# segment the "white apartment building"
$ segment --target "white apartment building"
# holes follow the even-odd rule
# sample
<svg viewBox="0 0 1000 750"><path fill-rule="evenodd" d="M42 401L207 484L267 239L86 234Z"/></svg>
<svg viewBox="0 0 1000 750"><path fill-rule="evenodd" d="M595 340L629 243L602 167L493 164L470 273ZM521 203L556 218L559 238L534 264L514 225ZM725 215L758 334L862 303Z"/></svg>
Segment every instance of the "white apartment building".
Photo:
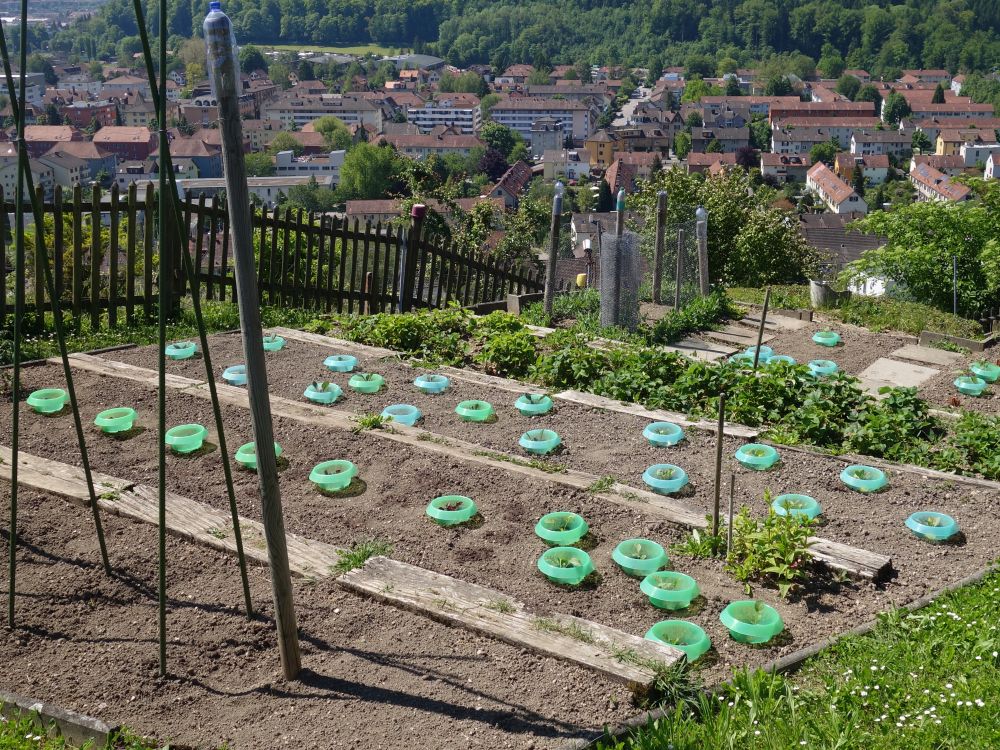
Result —
<svg viewBox="0 0 1000 750"><path fill-rule="evenodd" d="M447 126L458 130L463 134L473 134L479 131L482 119L479 97L459 94L442 96L427 102L423 106L407 108L407 120L426 132L437 126Z"/></svg>
<svg viewBox="0 0 1000 750"><path fill-rule="evenodd" d="M575 140L584 140L594 131L596 122L601 114L591 105L581 101L558 99L526 98L513 98L496 103L489 112L493 120L518 132L529 142L532 126L538 119L551 118L562 122L564 128Z"/></svg>
<svg viewBox="0 0 1000 750"><path fill-rule="evenodd" d="M344 162L346 151L342 150L332 151L327 155L295 157L291 150L278 152L275 156L275 175L281 177L314 177L321 183L325 181L334 186L340 183L340 170Z"/></svg>
<svg viewBox="0 0 1000 750"><path fill-rule="evenodd" d="M965 143L960 146L959 153L966 167L974 167L979 164L985 164L992 155L1000 153L1000 143L973 143Z"/></svg>
<svg viewBox="0 0 1000 750"><path fill-rule="evenodd" d="M357 125L371 126L377 133L383 130L384 114L382 108L364 99L337 95L301 96L286 94L265 104L262 108L261 119L271 119L280 121L285 129L300 128L323 116L335 116L348 126Z"/></svg>

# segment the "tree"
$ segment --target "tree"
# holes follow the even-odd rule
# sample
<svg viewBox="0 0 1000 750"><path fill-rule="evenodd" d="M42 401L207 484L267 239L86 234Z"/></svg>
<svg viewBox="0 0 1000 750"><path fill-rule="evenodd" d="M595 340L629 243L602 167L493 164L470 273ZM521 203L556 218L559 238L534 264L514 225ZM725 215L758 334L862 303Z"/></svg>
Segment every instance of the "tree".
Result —
<svg viewBox="0 0 1000 750"><path fill-rule="evenodd" d="M754 115L749 123L750 145L759 151L771 151L772 128L766 116L760 115Z"/></svg>
<svg viewBox="0 0 1000 750"><path fill-rule="evenodd" d="M865 196L866 184L862 167L860 165L856 165L852 173L852 186L855 192L862 198Z"/></svg>
<svg viewBox="0 0 1000 750"><path fill-rule="evenodd" d="M821 56L817 63L817 70L826 78L839 78L846 67L846 63L840 53L833 45L827 43L822 46Z"/></svg>
<svg viewBox="0 0 1000 750"><path fill-rule="evenodd" d="M737 97L743 94L738 78L734 75L729 75L726 79L725 95L731 97Z"/></svg>
<svg viewBox="0 0 1000 750"><path fill-rule="evenodd" d="M597 212L604 213L614 210L615 206L614 197L612 194L610 186L605 179L600 180L597 204Z"/></svg>
<svg viewBox="0 0 1000 750"><path fill-rule="evenodd" d="M689 153L692 145L691 141L691 137L688 133L681 131L676 134L674 139L673 148L675 154L678 159L685 159Z"/></svg>
<svg viewBox="0 0 1000 750"><path fill-rule="evenodd" d="M469 71L459 75L455 75L447 72L442 76L438 87L440 92L472 93L480 97L484 96L489 92L489 88L482 76L475 72Z"/></svg>
<svg viewBox="0 0 1000 750"><path fill-rule="evenodd" d="M869 101L875 104L876 114L880 111L882 99L875 86L871 84L866 84L861 87L855 96L854 100L859 102L864 101Z"/></svg>
<svg viewBox="0 0 1000 750"><path fill-rule="evenodd" d="M818 143L813 146L810 151L810 159L813 164L820 162L827 164L828 166L832 166L837 154L840 150L840 143L834 139L830 139L829 141Z"/></svg>
<svg viewBox="0 0 1000 750"><path fill-rule="evenodd" d="M42 73L46 84L53 86L57 84L58 80L53 67L48 58L38 53L34 53L29 55L27 60L29 72Z"/></svg>
<svg viewBox="0 0 1000 750"><path fill-rule="evenodd" d="M49 102L45 108L45 115L47 124L52 125L63 125L63 118L57 106L53 102Z"/></svg>
<svg viewBox="0 0 1000 750"><path fill-rule="evenodd" d="M723 153L723 148L721 142L716 138L712 138L706 146L705 149L705 153Z"/></svg>
<svg viewBox="0 0 1000 750"><path fill-rule="evenodd" d="M530 73L526 80L527 84L532 85L550 85L550 71L543 68L537 68Z"/></svg>
<svg viewBox="0 0 1000 750"><path fill-rule="evenodd" d="M321 213L333 210L339 201L335 192L329 188L321 187L312 175L306 185L297 185L290 187L288 193L281 202L282 207L294 210L300 209L308 213Z"/></svg>
<svg viewBox="0 0 1000 750"><path fill-rule="evenodd" d="M519 133L504 125L492 121L484 124L480 129L479 137L486 145L498 151L508 161L512 160L512 153L516 145L524 140Z"/></svg>
<svg viewBox="0 0 1000 750"><path fill-rule="evenodd" d="M764 92L766 96L790 96L794 95L794 90L787 77L782 75L771 77L766 83Z"/></svg>
<svg viewBox="0 0 1000 750"><path fill-rule="evenodd" d="M952 270L955 259L959 270L957 287L959 313L972 317L1000 303L1000 242L996 234L996 217L988 194L979 202L945 203L932 201L912 203L889 212L875 212L861 219L856 226L862 231L886 237L885 245L875 250L869 250L858 260L848 265L843 275L848 280L874 277L893 280L904 288L908 296L947 311L952 309Z"/></svg>
<svg viewBox="0 0 1000 750"><path fill-rule="evenodd" d="M274 158L270 153L258 152L256 153L250 153L245 155L245 162L247 175L251 177L264 177L274 175L275 169Z"/></svg>
<svg viewBox="0 0 1000 750"><path fill-rule="evenodd" d="M886 122L893 125L898 125L900 121L912 113L910 106L905 98L896 91L892 91L886 98L883 108L883 117Z"/></svg>
<svg viewBox="0 0 1000 750"><path fill-rule="evenodd" d="M489 147L484 152L477 166L477 171L488 176L490 180L495 181L499 179L508 170L509 165L503 154L493 147Z"/></svg>
<svg viewBox="0 0 1000 750"><path fill-rule="evenodd" d="M698 128L704 125L702 114L696 110L692 110L685 120L685 125L689 128Z"/></svg>
<svg viewBox="0 0 1000 750"><path fill-rule="evenodd" d="M328 148L332 150L348 150L353 144L353 138L350 132L344 123L339 118L329 115L317 119L313 123L314 130L322 134Z"/></svg>
<svg viewBox="0 0 1000 750"><path fill-rule="evenodd" d="M103 70L104 72L103 63L99 60L93 60L88 66L88 74L94 81L103 81Z"/></svg>
<svg viewBox="0 0 1000 750"><path fill-rule="evenodd" d="M911 146L914 152L919 151L921 153L925 153L931 150L933 146L927 134L921 130L915 130L911 140Z"/></svg>
<svg viewBox="0 0 1000 750"><path fill-rule="evenodd" d="M246 73L250 73L256 70L262 70L266 72L268 69L268 63L266 58L260 49L253 45L247 45L240 48L239 53L240 69Z"/></svg>
<svg viewBox="0 0 1000 750"><path fill-rule="evenodd" d="M294 136L287 132L283 131L276 134L274 138L268 146L268 153L274 155L283 151L292 151L295 156L301 156L304 151L304 147Z"/></svg>
<svg viewBox="0 0 1000 750"><path fill-rule="evenodd" d="M861 83L859 79L852 75L841 75L838 80L835 88L836 92L852 100L856 97L861 88Z"/></svg>
<svg viewBox="0 0 1000 750"><path fill-rule="evenodd" d="M495 93L491 93L481 98L480 105L481 114L484 124L491 120L490 111L491 108L503 98L500 95Z"/></svg>
<svg viewBox="0 0 1000 750"><path fill-rule="evenodd" d="M402 168L399 157L391 147L374 145L366 143L359 143L348 152L341 168L341 182L338 189L345 199L371 199L384 197L389 192L400 175Z"/></svg>
<svg viewBox="0 0 1000 750"><path fill-rule="evenodd" d="M748 171L755 167L759 167L760 161L757 153L753 147L745 146L738 149L735 154L736 164L744 169Z"/></svg>
<svg viewBox="0 0 1000 750"><path fill-rule="evenodd" d="M882 210L886 200L886 195L884 185L880 184L876 190L873 198L869 204L869 211Z"/></svg>
<svg viewBox="0 0 1000 750"><path fill-rule="evenodd" d="M941 83L939 81L935 89L931 101L934 104L945 104L945 91Z"/></svg>

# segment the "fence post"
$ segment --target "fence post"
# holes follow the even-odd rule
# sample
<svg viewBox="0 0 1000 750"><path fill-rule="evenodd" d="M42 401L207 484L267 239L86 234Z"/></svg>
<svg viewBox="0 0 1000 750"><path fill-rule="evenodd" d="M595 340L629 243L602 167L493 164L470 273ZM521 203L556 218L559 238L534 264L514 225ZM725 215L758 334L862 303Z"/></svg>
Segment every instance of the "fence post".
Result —
<svg viewBox="0 0 1000 750"><path fill-rule="evenodd" d="M679 311L681 307L682 297L682 281L684 269L683 261L685 240L686 234L684 229L678 230L677 243L676 273L675 280L675 289L674 310Z"/></svg>
<svg viewBox="0 0 1000 750"><path fill-rule="evenodd" d="M707 236L707 231L708 213L704 207L699 206L696 211L696 233L698 252L700 292L702 296L707 296L710 291L710 285Z"/></svg>
<svg viewBox="0 0 1000 750"><path fill-rule="evenodd" d="M661 288L662 284L663 259L667 213L667 192L662 190L657 193L657 205L653 273L653 280L652 299L654 304L662 304Z"/></svg>
<svg viewBox="0 0 1000 750"><path fill-rule="evenodd" d="M414 204L411 209L411 229L403 235L403 239L399 270L400 280L398 286L400 296L398 308L401 313L409 312L412 308L414 287L418 255L418 246L421 236L422 225L426 214L426 206L422 204Z"/></svg>
<svg viewBox="0 0 1000 750"><path fill-rule="evenodd" d="M555 290L556 270L562 209L563 189L563 184L558 180L555 184L555 192L552 204L550 235L550 243L546 273L544 293L544 312L547 317L551 317L553 308L553 302Z"/></svg>

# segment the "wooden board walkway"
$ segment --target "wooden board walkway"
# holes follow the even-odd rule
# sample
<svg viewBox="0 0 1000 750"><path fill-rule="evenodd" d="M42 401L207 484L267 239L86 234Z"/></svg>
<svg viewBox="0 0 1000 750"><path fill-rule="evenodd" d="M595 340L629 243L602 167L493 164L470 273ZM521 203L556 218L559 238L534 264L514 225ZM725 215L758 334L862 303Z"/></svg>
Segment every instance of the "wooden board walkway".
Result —
<svg viewBox="0 0 1000 750"><path fill-rule="evenodd" d="M647 687L656 679L656 672L643 662L650 660L668 666L684 657L680 650L583 619L559 614L531 615L524 604L494 590L383 557L377 557L339 579L340 585L385 603L411 611L451 625L457 625L542 654L565 660L633 686Z"/></svg>
<svg viewBox="0 0 1000 750"><path fill-rule="evenodd" d="M195 543L232 554L237 553L230 514L168 491L167 496L166 519L168 533ZM19 456L18 485L61 497L77 505L89 506L89 495L82 468L21 452ZM94 477L99 510L158 526L158 492L157 488L95 473ZM329 575L329 571L339 558L338 550L332 546L287 533L290 568L301 576ZM240 518L246 558L258 564L268 565L262 525L257 521ZM0 479L9 482L11 478L11 453L9 447L0 445L0 455L5 459L0 466Z"/></svg>
<svg viewBox="0 0 1000 750"><path fill-rule="evenodd" d="M573 663L638 688L646 688L655 680L657 672L648 663L653 660L667 667L682 658L683 652L585 619L555 613L539 616L530 614L524 604L488 588L383 557L370 558L365 565L337 578L337 583L344 588L446 623L466 628L545 655ZM168 491L166 499L167 533L235 556L236 548L230 516L206 505ZM19 486L62 497L78 505L90 505L82 468L21 452L19 456ZM103 490L98 501L99 509L156 527L158 523L158 489L101 474L95 476ZM341 555L337 547L286 532L290 570L306 578L337 577L336 565ZM261 565L268 565L262 525L257 521L240 517L246 559ZM0 479L11 481L10 449L0 445L0 455L6 458L0 466Z"/></svg>
<svg viewBox="0 0 1000 750"><path fill-rule="evenodd" d="M408 445L416 449L527 476L539 481L589 491L601 478L588 473L566 468L558 472L548 472L519 457L497 451L489 451L476 444L451 437L446 438L418 427L395 425L390 429L369 430L366 435ZM678 499L616 482L608 491L593 492L595 499L637 510L689 528L705 528L707 524L704 510ZM813 555L819 560L831 567L863 577L877 579L891 566L890 558L819 538L814 538ZM356 427L353 413L276 396L271 396L272 413L281 417L325 428L351 430ZM129 379L156 387L155 371L117 363L110 369L102 358L74 353L70 358L73 365L100 374L121 377L127 370ZM250 408L245 389L224 384L216 384L220 402L241 408ZM206 400L210 398L208 385L198 380L174 377L168 387L180 386L183 392Z"/></svg>
<svg viewBox="0 0 1000 750"><path fill-rule="evenodd" d="M707 331L702 334L706 338L723 342L743 349L756 345L758 331L748 326L744 326L731 324L717 331ZM765 324L765 332L762 338L762 344L775 339L775 334L767 332Z"/></svg>

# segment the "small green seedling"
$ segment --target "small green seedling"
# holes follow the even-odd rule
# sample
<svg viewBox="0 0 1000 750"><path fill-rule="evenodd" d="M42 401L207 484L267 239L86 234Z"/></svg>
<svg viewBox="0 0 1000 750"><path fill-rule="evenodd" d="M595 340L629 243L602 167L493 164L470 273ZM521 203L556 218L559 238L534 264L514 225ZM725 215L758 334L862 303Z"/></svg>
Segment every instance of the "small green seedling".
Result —
<svg viewBox="0 0 1000 750"><path fill-rule="evenodd" d="M381 414L373 413L355 416L354 419L356 426L352 432L359 433L366 430L373 430L382 428L387 423L392 421L392 417L383 417Z"/></svg>
<svg viewBox="0 0 1000 750"><path fill-rule="evenodd" d="M563 515L545 520L545 527L554 532L564 532L572 530L575 525L575 519L569 515Z"/></svg>
<svg viewBox="0 0 1000 750"><path fill-rule="evenodd" d="M313 390L317 392L329 392L331 385L331 381L313 381L312 386Z"/></svg>
<svg viewBox="0 0 1000 750"><path fill-rule="evenodd" d="M582 565L580 558L569 555L553 555L546 558L548 563L557 568L563 568L565 569L579 567Z"/></svg>
<svg viewBox="0 0 1000 750"><path fill-rule="evenodd" d="M676 471L675 469L670 469L663 468L654 470L653 475L656 479L665 480L674 478Z"/></svg>

